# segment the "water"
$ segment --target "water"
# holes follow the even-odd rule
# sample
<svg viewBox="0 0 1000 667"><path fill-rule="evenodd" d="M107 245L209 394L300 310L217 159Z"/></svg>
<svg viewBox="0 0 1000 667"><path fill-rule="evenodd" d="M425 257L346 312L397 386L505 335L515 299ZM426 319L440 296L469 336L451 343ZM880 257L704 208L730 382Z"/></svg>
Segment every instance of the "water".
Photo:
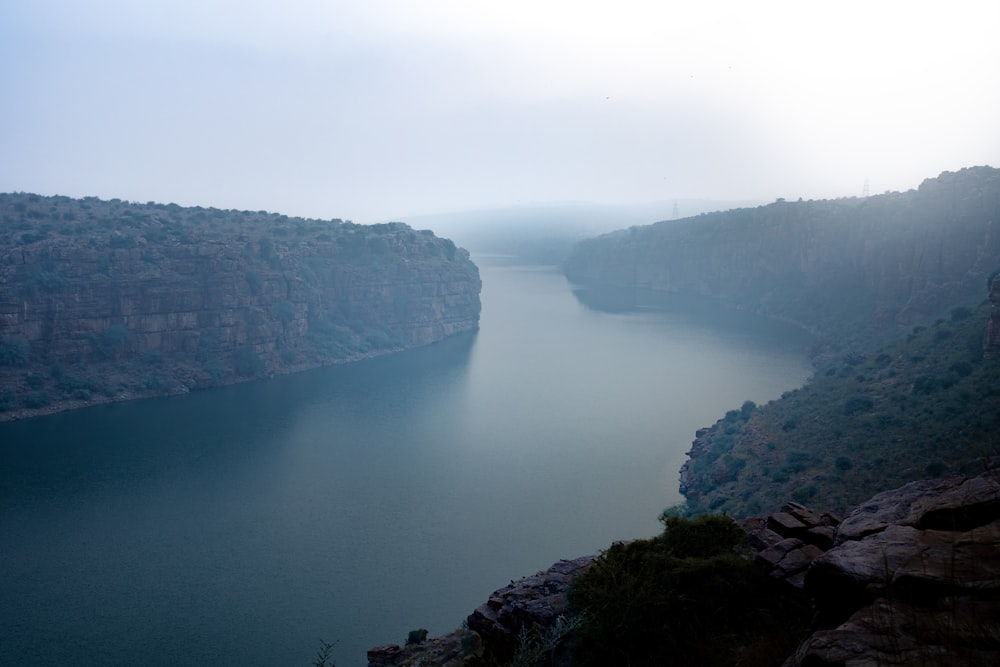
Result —
<svg viewBox="0 0 1000 667"><path fill-rule="evenodd" d="M653 535L661 509L678 502L677 473L695 431L748 399L764 402L803 382L809 373L802 336L779 326L670 302L644 308L642 299L625 308L597 293L576 296L563 277L550 267L517 267L498 258L478 257L484 281L481 331L399 355L179 397L105 406L0 427L0 665L309 665L321 639L339 642L333 654L339 667L363 666L368 646L403 642L409 630L425 626L434 635L453 630L493 590L562 559L595 552L615 540Z"/></svg>

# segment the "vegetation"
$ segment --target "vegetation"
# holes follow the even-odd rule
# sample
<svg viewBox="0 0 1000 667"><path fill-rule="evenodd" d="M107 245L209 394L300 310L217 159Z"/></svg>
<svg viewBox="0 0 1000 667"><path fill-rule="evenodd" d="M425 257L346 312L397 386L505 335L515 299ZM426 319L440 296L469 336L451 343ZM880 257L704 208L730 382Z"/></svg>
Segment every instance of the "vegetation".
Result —
<svg viewBox="0 0 1000 667"><path fill-rule="evenodd" d="M1000 453L1000 364L983 359L982 338L989 309L985 303L978 308L955 308L950 318L942 318L930 327L916 327L905 339L869 355L847 355L823 365L810 383L764 406L730 412L698 440L685 474L687 513L724 512L733 516L761 515L788 499L842 512L876 493L920 478L979 472L986 460Z"/></svg>
<svg viewBox="0 0 1000 667"><path fill-rule="evenodd" d="M809 615L808 602L795 591L767 577L745 551L745 533L726 516L702 516L694 520L664 515L665 531L657 537L612 545L572 586L570 601L571 613L585 619L573 634L573 665L732 665L780 665L806 634Z"/></svg>

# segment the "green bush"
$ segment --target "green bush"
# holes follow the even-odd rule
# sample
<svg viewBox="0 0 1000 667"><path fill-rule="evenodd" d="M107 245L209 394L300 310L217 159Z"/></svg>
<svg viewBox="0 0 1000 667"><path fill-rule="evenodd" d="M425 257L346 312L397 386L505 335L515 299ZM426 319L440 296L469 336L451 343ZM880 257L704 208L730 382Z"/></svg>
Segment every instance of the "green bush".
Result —
<svg viewBox="0 0 1000 667"><path fill-rule="evenodd" d="M809 616L805 600L768 578L744 552L745 535L728 517L704 515L693 521L665 515L666 530L656 538L612 545L574 584L570 593L571 612L585 618L573 642L574 665L751 665L780 664L800 640Z"/></svg>

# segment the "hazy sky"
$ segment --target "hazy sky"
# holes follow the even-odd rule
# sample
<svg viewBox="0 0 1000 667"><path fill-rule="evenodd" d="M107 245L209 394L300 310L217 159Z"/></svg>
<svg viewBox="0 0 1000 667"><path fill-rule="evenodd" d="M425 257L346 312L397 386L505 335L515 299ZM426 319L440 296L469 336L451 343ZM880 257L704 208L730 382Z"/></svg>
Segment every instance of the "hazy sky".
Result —
<svg viewBox="0 0 1000 667"><path fill-rule="evenodd" d="M448 210L553 201L624 203L699 197L723 199L814 198L861 194L867 178L872 193L913 188L926 176L979 164L1000 164L1000 1L742 1L350 0L0 0L0 191L22 191L247 209L370 222Z"/></svg>

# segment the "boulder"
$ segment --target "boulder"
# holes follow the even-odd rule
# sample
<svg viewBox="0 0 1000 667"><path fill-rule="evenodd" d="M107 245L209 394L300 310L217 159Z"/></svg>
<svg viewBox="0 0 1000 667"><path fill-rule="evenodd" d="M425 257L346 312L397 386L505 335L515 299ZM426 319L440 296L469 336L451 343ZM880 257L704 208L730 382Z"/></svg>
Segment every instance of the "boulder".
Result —
<svg viewBox="0 0 1000 667"><path fill-rule="evenodd" d="M805 575L805 590L814 598L817 609L817 630L798 650L785 667L837 665L992 665L1000 663L1000 471L990 471L976 477L920 481L877 495L850 513L840 526L834 547L813 560Z"/></svg>
<svg viewBox="0 0 1000 667"><path fill-rule="evenodd" d="M567 595L572 580L591 566L596 556L585 556L576 559L559 561L546 570L538 572L533 576L514 581L493 593L487 602L477 608L467 619L467 626L481 636L490 654L502 660L510 660L518 646L521 632L533 637L543 636L548 628L552 627L565 610L568 602Z"/></svg>

